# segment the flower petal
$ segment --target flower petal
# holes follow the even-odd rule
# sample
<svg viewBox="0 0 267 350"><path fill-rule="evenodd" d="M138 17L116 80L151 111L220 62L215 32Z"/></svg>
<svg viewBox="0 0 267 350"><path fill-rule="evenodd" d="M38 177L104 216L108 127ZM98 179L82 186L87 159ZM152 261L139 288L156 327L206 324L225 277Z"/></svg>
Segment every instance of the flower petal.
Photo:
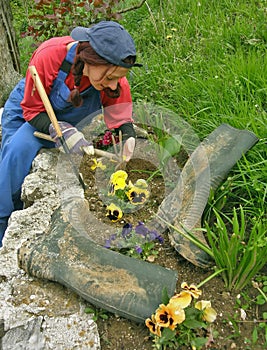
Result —
<svg viewBox="0 0 267 350"><path fill-rule="evenodd" d="M143 189L148 188L148 182L147 184L146 180L142 179L138 179L135 183L135 186Z"/></svg>
<svg viewBox="0 0 267 350"><path fill-rule="evenodd" d="M153 314L151 318L152 319L148 318L145 321L146 326L149 328L150 332L160 337L161 335L161 330L160 326L157 325L155 320L155 316Z"/></svg>
<svg viewBox="0 0 267 350"><path fill-rule="evenodd" d="M113 203L112 203L106 208L107 212L106 216L113 222L115 222L122 218L123 214L121 209Z"/></svg>
<svg viewBox="0 0 267 350"><path fill-rule="evenodd" d="M125 171L121 170L118 170L110 176L110 187L115 191L119 189L123 189L122 190L126 187L126 180L128 176L128 175Z"/></svg>
<svg viewBox="0 0 267 350"><path fill-rule="evenodd" d="M96 158L93 158L93 163L94 163L91 167L90 166L91 170L96 170L94 169L99 168L103 170L107 169L106 168L106 165L103 164L101 160L99 161L98 162Z"/></svg>
<svg viewBox="0 0 267 350"><path fill-rule="evenodd" d="M206 321L211 323L214 322L217 316L217 312L211 307L207 307L204 311L204 318Z"/></svg>
<svg viewBox="0 0 267 350"><path fill-rule="evenodd" d="M173 311L172 309L171 316L173 320L173 325L176 325L182 323L185 319L185 311L181 308L176 308L174 312ZM169 328L173 329L171 327L171 326Z"/></svg>
<svg viewBox="0 0 267 350"><path fill-rule="evenodd" d="M181 288L188 292L189 293L195 298L198 299L200 295L201 297L202 291L197 288L194 284L190 284L188 287L188 284L185 282L184 281L181 285Z"/></svg>
<svg viewBox="0 0 267 350"><path fill-rule="evenodd" d="M127 196L130 202L135 205L141 204L145 202L149 197L150 194L148 190L144 189L134 186L132 186L126 193Z"/></svg>
<svg viewBox="0 0 267 350"><path fill-rule="evenodd" d="M160 304L158 309L156 311L155 317L156 323L162 327L169 327L170 323L170 312L169 308L165 305L164 304Z"/></svg>
<svg viewBox="0 0 267 350"><path fill-rule="evenodd" d="M217 314L215 310L211 307L211 302L209 301L208 301L203 300L196 302L195 307L196 308L203 311L203 319L210 323L214 322L217 316Z"/></svg>
<svg viewBox="0 0 267 350"><path fill-rule="evenodd" d="M185 292L187 291L183 291L178 294L174 295L169 301L169 303L173 309L174 308L180 307L183 309L190 305L192 298L191 293Z"/></svg>
<svg viewBox="0 0 267 350"><path fill-rule="evenodd" d="M196 301L195 308L196 308L200 310L203 310L208 307L211 307L211 303L210 301L202 300L197 302Z"/></svg>

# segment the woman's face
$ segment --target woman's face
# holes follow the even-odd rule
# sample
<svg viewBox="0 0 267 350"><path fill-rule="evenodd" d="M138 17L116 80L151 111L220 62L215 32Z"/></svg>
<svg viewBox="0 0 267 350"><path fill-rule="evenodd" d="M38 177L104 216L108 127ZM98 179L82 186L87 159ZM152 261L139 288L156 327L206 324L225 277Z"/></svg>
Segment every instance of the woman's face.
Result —
<svg viewBox="0 0 267 350"><path fill-rule="evenodd" d="M83 75L87 76L89 78L90 82L96 90L102 91L106 88L110 88L112 90L116 90L118 83L119 79L127 75L129 69L124 67L112 66L108 69L106 65L94 66L86 64L85 64L84 67L83 71Z"/></svg>

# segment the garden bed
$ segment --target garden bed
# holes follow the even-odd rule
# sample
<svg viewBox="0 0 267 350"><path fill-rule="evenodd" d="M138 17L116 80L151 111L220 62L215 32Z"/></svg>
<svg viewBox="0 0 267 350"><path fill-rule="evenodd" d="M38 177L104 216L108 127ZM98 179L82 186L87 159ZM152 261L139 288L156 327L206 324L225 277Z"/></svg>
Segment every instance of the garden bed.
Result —
<svg viewBox="0 0 267 350"><path fill-rule="evenodd" d="M260 306L256 301L259 293L251 284L240 293L227 291L221 277L217 276L201 287L203 300L210 300L217 313L217 317L212 327L211 340L209 348L214 349L251 349L255 350L262 349L264 342L264 330L259 325L260 317L266 309L266 305ZM106 215L106 206L100 198L97 188L96 171L91 169L93 158L85 157L81 165L81 170L88 188L86 194L90 209L99 220L114 226L114 232L128 223L134 226L141 221L145 223L156 213L165 193L166 189L163 177L158 173L149 184L150 195L148 200L140 209L133 212L124 214L122 218L113 224ZM118 316L94 308L101 341L102 350L114 349L119 350L153 350L153 343L151 335L145 324L138 324ZM180 291L180 284L185 281L197 285L210 276L215 271L211 269L202 269L192 264L177 253L170 243L167 231L162 234L165 243L155 242L150 254L136 254L135 248L122 251L128 255L145 259L153 263L178 271L177 291ZM156 170L154 164L135 158L129 162L125 170L133 183L139 178L148 179ZM190 349L190 346L184 346L180 349Z"/></svg>

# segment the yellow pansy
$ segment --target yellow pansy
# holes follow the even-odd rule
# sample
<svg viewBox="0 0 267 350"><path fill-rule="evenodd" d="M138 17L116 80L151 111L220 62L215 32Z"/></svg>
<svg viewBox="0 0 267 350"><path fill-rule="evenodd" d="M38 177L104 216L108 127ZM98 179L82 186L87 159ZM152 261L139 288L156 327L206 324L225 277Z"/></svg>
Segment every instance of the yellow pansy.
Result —
<svg viewBox="0 0 267 350"><path fill-rule="evenodd" d="M157 324L158 325L162 327L169 328L173 331L175 329L177 324L182 323L185 319L185 314L184 310L179 307L177 308L170 307L163 304L161 304L157 310L156 309L155 320Z"/></svg>
<svg viewBox="0 0 267 350"><path fill-rule="evenodd" d="M190 293L193 297L197 299L198 299L200 295L201 297L202 291L197 288L194 284L189 285L185 282L184 281L181 285L181 288L185 290L186 292Z"/></svg>
<svg viewBox="0 0 267 350"><path fill-rule="evenodd" d="M112 203L105 209L107 209L107 213L106 216L113 222L117 222L118 220L122 218L123 214L121 209L113 203Z"/></svg>
<svg viewBox="0 0 267 350"><path fill-rule="evenodd" d="M152 315L151 319L149 318L148 317L145 321L146 326L149 328L150 332L160 337L161 335L161 327L157 324L155 319L155 315Z"/></svg>
<svg viewBox="0 0 267 350"><path fill-rule="evenodd" d="M172 304L169 304L167 305L170 313L170 323L169 328L172 330L174 330L178 324L182 323L185 319L185 311L180 307L175 307L174 309Z"/></svg>
<svg viewBox="0 0 267 350"><path fill-rule="evenodd" d="M203 300L201 301L196 302L195 307L196 308L199 310L203 311L203 319L206 321L211 323L214 322L217 316L217 314L215 310L211 307L211 303L212 302Z"/></svg>
<svg viewBox="0 0 267 350"><path fill-rule="evenodd" d="M169 301L169 305L170 305L173 307L179 307L183 309L190 305L192 298L191 294L187 292L183 291L178 294L174 295Z"/></svg>
<svg viewBox="0 0 267 350"><path fill-rule="evenodd" d="M144 203L148 198L150 194L148 190L144 189L134 186L132 186L126 193L127 196L129 200L132 204L137 205Z"/></svg>
<svg viewBox="0 0 267 350"><path fill-rule="evenodd" d="M100 161L98 162L96 158L93 158L93 163L95 163L91 166L91 170L96 170L94 169L99 168L103 170L107 169L106 168L106 165L103 165L102 161Z"/></svg>
<svg viewBox="0 0 267 350"><path fill-rule="evenodd" d="M147 184L146 180L142 179L138 179L135 183L134 185L137 187L145 189L146 188L148 188L148 182Z"/></svg>
<svg viewBox="0 0 267 350"><path fill-rule="evenodd" d="M109 194L113 194L119 189L123 190L126 186L126 180L128 176L128 175L125 171L121 170L119 170L117 171L111 175L109 185Z"/></svg>

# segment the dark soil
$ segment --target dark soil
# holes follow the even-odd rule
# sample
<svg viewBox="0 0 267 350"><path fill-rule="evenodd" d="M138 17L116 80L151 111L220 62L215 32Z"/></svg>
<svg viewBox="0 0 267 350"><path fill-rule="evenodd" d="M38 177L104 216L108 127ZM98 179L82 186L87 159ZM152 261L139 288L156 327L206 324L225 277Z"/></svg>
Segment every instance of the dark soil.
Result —
<svg viewBox="0 0 267 350"><path fill-rule="evenodd" d="M264 330L259 328L259 322L262 317L262 313L267 310L266 304L262 306L256 305L255 298L259 294L253 286L249 286L240 293L227 291L221 277L217 276L201 287L203 300L211 300L212 306L217 312L217 318L213 325L213 334L214 340L209 349L240 349L262 350L264 346ZM99 329L102 350L153 350L153 343L148 330L144 324L139 324L106 312L108 318L103 320L100 316L96 321ZM168 238L167 231L164 235L164 243L155 245L159 253L154 262L155 263L178 271L177 293L179 292L181 283L185 281L189 284L198 284L212 274L213 270L204 270L195 266L179 255L170 244ZM124 215L120 222L113 225L120 226L128 222L134 225L141 221L145 223L158 208L164 197L165 189L163 178L159 175L151 181L149 189L151 193L148 201L140 210ZM104 221L110 220L105 215L106 211L104 203L99 197L96 187L95 171L91 171L92 158L85 157L81 165L83 176L90 189L85 193L90 206L90 210L95 212L96 217ZM138 178L147 178L155 169L154 165L140 159L133 159L128 164L126 170L133 182ZM258 339L252 344L252 334L256 326L258 330ZM246 319L241 319L241 308L245 309ZM191 349L187 347L181 349Z"/></svg>

